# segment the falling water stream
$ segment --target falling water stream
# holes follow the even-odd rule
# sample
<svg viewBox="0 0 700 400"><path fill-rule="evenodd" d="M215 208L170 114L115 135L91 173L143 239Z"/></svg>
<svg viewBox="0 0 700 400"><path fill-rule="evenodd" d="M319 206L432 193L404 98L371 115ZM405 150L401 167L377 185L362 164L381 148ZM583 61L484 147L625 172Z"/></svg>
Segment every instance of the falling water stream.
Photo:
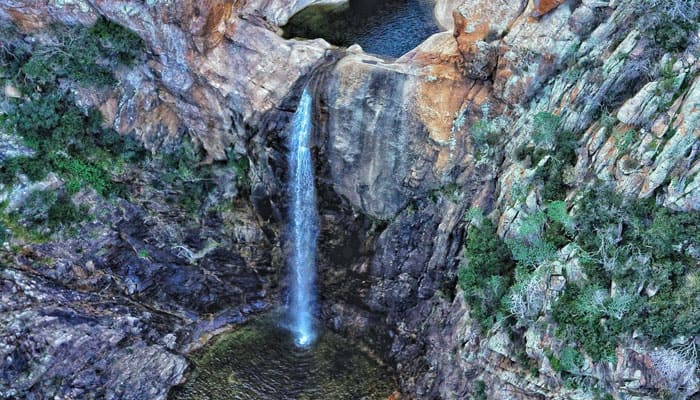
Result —
<svg viewBox="0 0 700 400"><path fill-rule="evenodd" d="M290 329L294 335L296 345L304 347L309 345L315 340L314 323L315 293L315 266L318 224L313 168L310 147L312 99L305 88L294 116L289 137L289 191L291 199L289 214L291 249L289 260L289 270L291 275L288 307L290 323Z"/></svg>
<svg viewBox="0 0 700 400"><path fill-rule="evenodd" d="M315 280L315 265L318 230L318 218L310 144L312 125L312 97L304 90L288 132L289 136L289 260L290 287L285 315L275 312L262 316L228 333L220 335L206 347L189 355L193 367L185 383L171 391L170 400L293 400L307 399L364 400L386 399L396 387L391 370L361 347L327 330L317 329L314 317L316 305Z"/></svg>
<svg viewBox="0 0 700 400"><path fill-rule="evenodd" d="M205 347L188 355L191 365L186 382L168 393L171 400L216 400L335 399L340 400L385 399L397 388L393 371L360 346L316 324L316 248L319 231L310 143L312 130L312 96L304 90L288 132L289 161L288 188L289 207L288 220L288 250L289 290L285 310L282 315L276 312L261 316L227 333L220 335ZM436 29L430 10L432 0L388 0L381 2L373 15L354 15L352 11L331 9L332 16L309 9L310 21L299 15L300 28L326 26L324 21L333 22L321 33L345 31L337 27L362 27L357 34L348 28L346 41L338 40L338 45L360 43L372 52L397 57L423 40ZM293 36L292 24L285 29Z"/></svg>

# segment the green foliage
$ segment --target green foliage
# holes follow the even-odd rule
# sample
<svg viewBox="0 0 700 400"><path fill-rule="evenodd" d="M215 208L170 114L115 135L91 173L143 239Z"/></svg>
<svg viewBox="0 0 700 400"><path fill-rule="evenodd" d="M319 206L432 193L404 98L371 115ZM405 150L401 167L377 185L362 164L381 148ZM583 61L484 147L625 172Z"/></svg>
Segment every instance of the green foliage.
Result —
<svg viewBox="0 0 700 400"><path fill-rule="evenodd" d="M84 209L82 213L64 193L60 195L52 191L33 191L22 205L21 209L16 212L14 216L22 224L29 228L37 229L43 227L48 227L52 229L80 221L84 216Z"/></svg>
<svg viewBox="0 0 700 400"><path fill-rule="evenodd" d="M700 308L700 275L691 268L699 262L691 256L689 249L700 246L700 212L677 213L658 205L654 201L623 197L604 187L595 187L585 192L577 202L575 221L577 229L575 240L578 246L589 255L582 263L589 281L582 286L569 285L552 307L552 316L559 326L561 335L571 343L578 343L581 349L596 360L611 356L619 337L635 330L645 335L658 345L666 345L678 335L693 336L700 334L700 324L697 319ZM655 294L651 297L639 292L644 287L652 289ZM613 281L616 287L615 296L608 294Z"/></svg>
<svg viewBox="0 0 700 400"><path fill-rule="evenodd" d="M481 380L477 380L475 383L475 394L473 400L487 400L486 387L486 386L485 382Z"/></svg>
<svg viewBox="0 0 700 400"><path fill-rule="evenodd" d="M122 161L135 161L144 154L132 140L125 139L112 130L101 128L102 118L98 109L83 110L76 105L71 96L59 83L63 79L71 79L83 84L100 86L115 83L108 64L111 58L123 63L133 62L136 56L142 52L142 45L134 34L115 24L101 19L91 28L54 26L55 41L38 42L34 47L22 41L9 42L0 47L0 64L11 82L26 95L19 99L11 99L7 113L0 116L0 128L23 138L25 143L35 151L35 157L22 157L4 162L0 167L0 181L11 185L20 173L27 175L31 180L40 180L50 171L59 172L66 181L69 192L74 192L83 187L90 186L103 195L114 193L118 187L111 182L113 168Z"/></svg>
<svg viewBox="0 0 700 400"><path fill-rule="evenodd" d="M90 28L78 26L72 27L54 26L55 41L41 44L29 54L24 54L26 58L19 69L22 75L22 79L15 83L22 84L28 89L35 85L43 86L56 84L56 78L69 78L83 84L100 86L111 85L115 83L109 64L109 60L116 60L119 64L131 65L144 49L142 42L134 33L117 24L108 21L103 18Z"/></svg>
<svg viewBox="0 0 700 400"><path fill-rule="evenodd" d="M631 146L637 139L638 134L634 129L630 129L626 131L615 135L614 135L616 146L619 154L624 154L629 150Z"/></svg>
<svg viewBox="0 0 700 400"><path fill-rule="evenodd" d="M673 52L681 51L686 48L692 35L698 28L698 17L700 13L695 1L683 0L637 0L635 5L639 16L639 26L644 36L649 38L666 51Z"/></svg>
<svg viewBox="0 0 700 400"><path fill-rule="evenodd" d="M166 171L163 179L170 187L172 194L167 200L169 203L179 205L186 211L190 213L194 213L200 209L207 194L213 187L213 182L210 168L204 168L199 165L200 158L200 154L192 145L190 141L185 140L174 152L167 154L160 160L161 168Z"/></svg>
<svg viewBox="0 0 700 400"><path fill-rule="evenodd" d="M475 226L481 226L484 220L484 217L482 209L478 207L470 207L464 217L464 220Z"/></svg>
<svg viewBox="0 0 700 400"><path fill-rule="evenodd" d="M87 163L78 159L66 157L62 157L59 155L53 158L53 165L56 170L62 173L66 178L66 188L70 193L74 193L80 190L85 186L90 186L98 192L104 195L111 189L111 183L107 174L103 169Z"/></svg>
<svg viewBox="0 0 700 400"><path fill-rule="evenodd" d="M484 219L480 226L470 226L464 250L465 264L461 266L458 272L458 281L471 308L471 316L479 321L486 330L497 320L504 315L499 308L502 306L502 299L512 280L514 263L509 249L496 233L496 228L489 219Z"/></svg>
<svg viewBox="0 0 700 400"><path fill-rule="evenodd" d="M583 356L573 347L568 346L561 350L560 357L560 365L562 370L567 372L574 373L578 372L583 366L584 362Z"/></svg>
<svg viewBox="0 0 700 400"><path fill-rule="evenodd" d="M90 27L87 36L97 41L102 56L104 56L117 59L119 63L127 65L132 65L136 59L140 57L144 49L143 42L136 34L120 25L107 20L102 17L97 23Z"/></svg>
<svg viewBox="0 0 700 400"><path fill-rule="evenodd" d="M7 184L12 184L20 173L24 174L33 181L43 178L48 172L48 167L46 161L31 157L19 157L15 158L7 159L0 163L0 183Z"/></svg>
<svg viewBox="0 0 700 400"><path fill-rule="evenodd" d="M700 274L696 271L686 276L677 276L665 290L661 290L658 294L641 302L639 309L647 317L640 322L643 330L656 344L667 345L672 338L679 336L693 337L700 333L700 322L697 317L700 313Z"/></svg>
<svg viewBox="0 0 700 400"><path fill-rule="evenodd" d="M575 223L573 218L567 213L567 204L563 201L555 201L548 204L547 209L547 221L542 238L545 242L550 243L557 248L563 247L572 241L575 228Z"/></svg>
<svg viewBox="0 0 700 400"><path fill-rule="evenodd" d="M582 354L574 348L570 346L565 346L556 356L553 351L549 349L545 349L545 355L548 359L553 370L565 375L578 373L585 363Z"/></svg>
<svg viewBox="0 0 700 400"><path fill-rule="evenodd" d="M542 112L535 114L533 121L533 127L532 138L536 146L547 147L555 145L556 141L557 127L560 121L560 117L551 113Z"/></svg>
<svg viewBox="0 0 700 400"><path fill-rule="evenodd" d="M537 211L528 215L520 221L520 225L518 231L518 237L507 240L507 244L512 253L513 259L517 261L519 265L530 267L534 267L546 261L554 259L558 249L569 242L568 238L562 233L554 237L553 227L558 227L563 231L563 226L559 223L551 220L548 214L542 211Z"/></svg>
<svg viewBox="0 0 700 400"><path fill-rule="evenodd" d="M237 185L239 189L245 189L249 187L250 183L248 177L248 173L250 169L250 161L248 157L244 156L234 156L229 154L228 162L229 166L233 167L236 175Z"/></svg>
<svg viewBox="0 0 700 400"><path fill-rule="evenodd" d="M514 239L506 241L512 253L512 257L521 265L529 267L533 267L547 261L555 258L557 250L555 244L539 238L531 241L517 240Z"/></svg>
<svg viewBox="0 0 700 400"><path fill-rule="evenodd" d="M489 146L494 146L498 143L500 136L500 130L487 120L482 119L472 125L470 132L477 148L485 148Z"/></svg>
<svg viewBox="0 0 700 400"><path fill-rule="evenodd" d="M562 201L555 201L548 204L547 209L547 217L552 221L559 223L569 230L573 230L574 226L574 222L572 217L568 214L567 210L567 206L566 202Z"/></svg>
<svg viewBox="0 0 700 400"><path fill-rule="evenodd" d="M519 150L518 157L532 156L532 164L537 165L547 155L551 156L545 164L537 169L536 176L542 186L542 196L546 201L561 200L566 196L566 186L564 182L564 170L575 162L577 143L576 138L571 132L558 130L560 117L553 114L540 112L534 117L532 137L535 144L535 148L527 148Z"/></svg>
<svg viewBox="0 0 700 400"><path fill-rule="evenodd" d="M561 367L559 358L557 358L551 350L547 349L546 348L545 353L545 354L550 364L550 365L555 372L561 372L562 368Z"/></svg>
<svg viewBox="0 0 700 400"><path fill-rule="evenodd" d="M691 268L698 265L696 250L700 245L700 212L677 213L658 205L652 200L626 198L603 186L598 185L586 191L577 199L573 217L569 215L566 202L559 200L548 202L545 211L533 212L521 220L517 236L506 241L518 266L509 292L524 294L513 299L520 301L520 310L539 312L529 303L540 298L528 284L529 271L549 260L555 259L557 250L572 242L582 250L580 261L588 279L584 282L570 282L552 305L551 316L558 325L558 334L568 345L563 352L549 359L557 371L574 374L581 365L582 351L595 360L614 359L614 350L619 340L636 330L657 344L667 346L671 339L680 335L690 337L700 335L700 323L696 317L700 312L700 273ZM649 297L643 288L650 288L655 295ZM475 271L473 279L488 276ZM614 280L616 288L613 296L609 292ZM525 324L534 318L525 318Z"/></svg>
<svg viewBox="0 0 700 400"><path fill-rule="evenodd" d="M570 285L552 306L552 316L559 325L559 335L566 339L571 343L576 343L595 361L614 355L615 346L618 332L596 318L598 313L596 308L587 308L582 299L585 294L575 285Z"/></svg>
<svg viewBox="0 0 700 400"><path fill-rule="evenodd" d="M0 247L4 243L9 240L10 236L10 232L2 221L0 221Z"/></svg>
<svg viewBox="0 0 700 400"><path fill-rule="evenodd" d="M469 129L476 152L476 158L480 160L486 159L494 156L496 147L498 146L501 141L503 135L504 127L506 123L505 119L499 117L490 121L486 119L483 119L473 124Z"/></svg>

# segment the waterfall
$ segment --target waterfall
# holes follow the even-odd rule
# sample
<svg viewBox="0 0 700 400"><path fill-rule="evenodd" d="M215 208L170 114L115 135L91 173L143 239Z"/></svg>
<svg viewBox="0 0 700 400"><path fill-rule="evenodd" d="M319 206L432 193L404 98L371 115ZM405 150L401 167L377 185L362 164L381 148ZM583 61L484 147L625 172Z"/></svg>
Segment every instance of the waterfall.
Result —
<svg viewBox="0 0 700 400"><path fill-rule="evenodd" d="M289 210L290 236L292 249L289 261L290 281L290 290L288 302L288 310L292 333L298 346L307 346L313 342L316 336L314 331L315 285L315 265L318 223L312 159L310 149L312 99L305 88L292 122L292 129L289 135L289 190L291 201Z"/></svg>

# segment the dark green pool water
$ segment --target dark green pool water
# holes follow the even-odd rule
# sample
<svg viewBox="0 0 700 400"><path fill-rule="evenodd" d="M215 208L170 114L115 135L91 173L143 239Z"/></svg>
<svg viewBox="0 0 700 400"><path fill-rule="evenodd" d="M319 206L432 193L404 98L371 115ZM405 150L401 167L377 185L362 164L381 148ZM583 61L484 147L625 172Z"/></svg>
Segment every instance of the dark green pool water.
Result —
<svg viewBox="0 0 700 400"><path fill-rule="evenodd" d="M292 17L283 29L285 38L299 37L306 38L323 38L332 44L346 47L357 43L367 52L392 57L399 57L415 47L431 35L440 31L433 15L434 2L430 0L357 0L348 5L319 5L307 7Z"/></svg>
<svg viewBox="0 0 700 400"><path fill-rule="evenodd" d="M296 347L290 334L275 323L274 319L267 317L251 323L216 338L211 344L191 356L194 368L186 383L172 392L170 398L174 400L237 400L314 399L355 400L386 399L395 389L392 373L367 354L339 336L328 331L321 333L317 341L309 349L301 349Z"/></svg>

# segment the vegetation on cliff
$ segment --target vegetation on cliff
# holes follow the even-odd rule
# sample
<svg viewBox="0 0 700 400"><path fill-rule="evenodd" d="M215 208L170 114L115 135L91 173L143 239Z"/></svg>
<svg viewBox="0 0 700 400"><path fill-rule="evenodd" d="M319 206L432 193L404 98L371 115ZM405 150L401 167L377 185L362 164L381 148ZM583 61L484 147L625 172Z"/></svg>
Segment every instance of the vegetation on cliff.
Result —
<svg viewBox="0 0 700 400"><path fill-rule="evenodd" d="M529 158L537 168L531 189L536 189L545 204L543 208L522 209L517 226L505 240L500 239L491 221L471 210L465 219L470 223L464 247L464 259L459 271L459 283L470 306L470 316L480 322L483 329L504 329L515 337L546 322L556 324L557 350L547 349L551 367L566 377L581 377L583 354L595 362L616 362L616 348L634 338L650 345L670 349L684 347L683 353L671 349L656 364L665 363L672 356L680 359L672 364L676 375L683 368L693 373L696 361L695 341L700 333L700 274L697 269L700 252L700 211L678 212L659 205L654 198L640 199L619 194L604 182L596 181L573 192L563 181L564 170L575 162L576 141L570 133L560 131L556 115L539 113L534 118L533 147L517 149L514 157L522 162ZM560 276L567 284L559 286L551 282ZM677 385L673 390L682 392L685 386Z"/></svg>
<svg viewBox="0 0 700 400"><path fill-rule="evenodd" d="M19 135L34 152L34 156L12 159L0 167L0 172L3 183L12 184L21 172L34 181L40 180L50 171L57 171L65 178L68 192L74 193L88 185L105 196L119 190L112 178L120 163L131 162L140 156L138 146L128 138L122 137L109 128L103 128L101 113L95 108L83 109L75 102L67 79L87 87L101 87L115 84L110 59L129 65L141 51L142 46L137 36L116 24L101 20L91 28L55 26L52 40L34 44L23 41L4 42L0 47L1 73L6 85L12 85L18 92L0 118L0 129Z"/></svg>

